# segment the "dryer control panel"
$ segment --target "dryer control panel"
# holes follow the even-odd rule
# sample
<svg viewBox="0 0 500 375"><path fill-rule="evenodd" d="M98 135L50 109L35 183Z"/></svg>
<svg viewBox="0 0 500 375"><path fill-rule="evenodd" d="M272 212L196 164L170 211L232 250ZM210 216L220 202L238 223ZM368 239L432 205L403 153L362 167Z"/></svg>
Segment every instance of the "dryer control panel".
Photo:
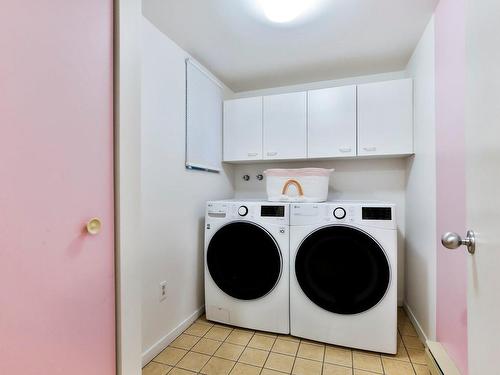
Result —
<svg viewBox="0 0 500 375"><path fill-rule="evenodd" d="M323 223L328 224L336 223L350 225L363 225L373 227L389 229L396 229L395 210L395 205L383 202L366 202L344 201L336 202L314 203L291 204L290 213L290 225L307 225Z"/></svg>
<svg viewBox="0 0 500 375"><path fill-rule="evenodd" d="M269 202L253 201L213 201L207 202L206 213L206 218L212 220L223 219L228 220L246 220L256 222L284 224L288 224L289 220L289 204L285 204Z"/></svg>

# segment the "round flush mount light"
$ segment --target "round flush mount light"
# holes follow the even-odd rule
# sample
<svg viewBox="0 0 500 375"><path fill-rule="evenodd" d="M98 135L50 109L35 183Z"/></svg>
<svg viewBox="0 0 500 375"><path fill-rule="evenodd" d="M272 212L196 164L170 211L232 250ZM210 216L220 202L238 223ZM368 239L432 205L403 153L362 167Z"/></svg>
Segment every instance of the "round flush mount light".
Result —
<svg viewBox="0 0 500 375"><path fill-rule="evenodd" d="M257 0L266 17L271 21L277 23L285 23L293 21L299 18L312 10L317 0Z"/></svg>

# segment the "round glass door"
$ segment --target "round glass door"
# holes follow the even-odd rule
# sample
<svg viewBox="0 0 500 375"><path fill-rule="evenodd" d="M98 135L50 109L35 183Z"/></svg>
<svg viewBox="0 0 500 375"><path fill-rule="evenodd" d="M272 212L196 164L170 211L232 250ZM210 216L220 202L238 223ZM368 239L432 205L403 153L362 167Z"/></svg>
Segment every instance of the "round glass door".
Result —
<svg viewBox="0 0 500 375"><path fill-rule="evenodd" d="M299 285L308 298L317 305L324 309L334 313L343 314L355 314L363 312L375 306L384 297L390 282L390 270L388 261L384 251L372 237L360 230L345 226L329 226L318 230L309 235L302 243L298 250L295 261L295 272Z"/></svg>
<svg viewBox="0 0 500 375"><path fill-rule="evenodd" d="M222 227L215 233L210 242L207 251L207 265L210 275L218 287L227 294L235 298L243 300L253 300L264 296L274 289L281 275L282 263L281 253L277 243L265 229L255 224L244 222L235 222Z"/></svg>

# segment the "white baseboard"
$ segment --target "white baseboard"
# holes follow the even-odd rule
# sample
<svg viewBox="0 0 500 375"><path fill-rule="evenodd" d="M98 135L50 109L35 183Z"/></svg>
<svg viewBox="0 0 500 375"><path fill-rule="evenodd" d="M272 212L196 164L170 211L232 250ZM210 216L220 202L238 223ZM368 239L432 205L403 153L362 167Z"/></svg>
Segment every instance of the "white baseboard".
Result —
<svg viewBox="0 0 500 375"><path fill-rule="evenodd" d="M203 306L198 309L186 319L182 322L175 328L162 338L144 352L142 354L142 366L144 366L148 363L155 357L186 329L204 313L205 308Z"/></svg>
<svg viewBox="0 0 500 375"><path fill-rule="evenodd" d="M438 342L428 341L427 344L428 348L427 353L427 358L428 366L430 370L432 375L461 375L458 369L453 361L449 356L444 347Z"/></svg>
<svg viewBox="0 0 500 375"><path fill-rule="evenodd" d="M406 302L403 302L403 307L416 330L418 335L422 341L422 342L427 343L428 339L429 340L426 334L423 330L420 324L416 318L413 312L409 306Z"/></svg>

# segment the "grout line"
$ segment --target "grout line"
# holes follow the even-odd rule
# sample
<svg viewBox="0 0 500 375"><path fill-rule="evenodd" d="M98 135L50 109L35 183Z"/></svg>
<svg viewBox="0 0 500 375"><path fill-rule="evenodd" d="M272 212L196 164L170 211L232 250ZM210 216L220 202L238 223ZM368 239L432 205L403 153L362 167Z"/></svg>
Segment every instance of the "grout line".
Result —
<svg viewBox="0 0 500 375"><path fill-rule="evenodd" d="M264 362L260 372L258 373L261 374L264 369L271 352L272 349L276 341L278 336L276 334L276 338L275 336L273 343L270 348L268 352L268 354L265 361Z"/></svg>
<svg viewBox="0 0 500 375"><path fill-rule="evenodd" d="M325 343L323 350L323 355L322 370L322 375L326 375L324 373L325 364L326 352L326 345Z"/></svg>

